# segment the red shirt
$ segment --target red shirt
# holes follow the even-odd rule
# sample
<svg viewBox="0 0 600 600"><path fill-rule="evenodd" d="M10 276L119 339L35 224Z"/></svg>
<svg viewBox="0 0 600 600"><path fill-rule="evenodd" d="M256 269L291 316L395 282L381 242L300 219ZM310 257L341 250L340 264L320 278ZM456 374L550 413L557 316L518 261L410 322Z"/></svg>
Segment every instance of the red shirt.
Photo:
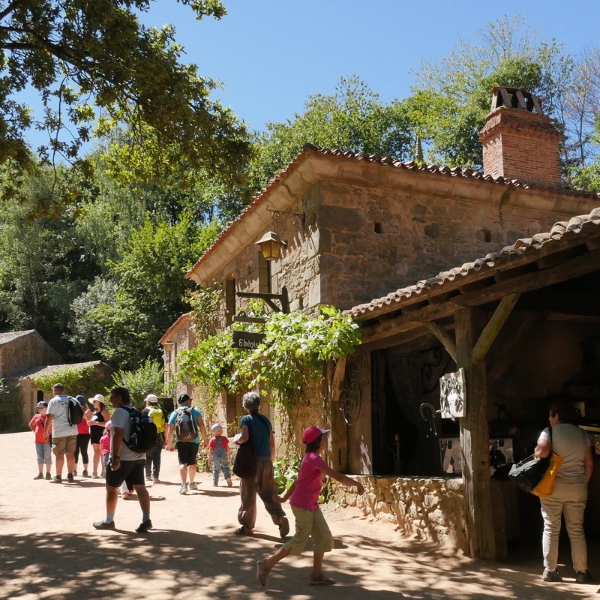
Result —
<svg viewBox="0 0 600 600"><path fill-rule="evenodd" d="M34 415L30 422L30 428L33 424L34 428L35 438L36 443L49 443L49 441L44 438L44 429L46 421L46 417L39 414Z"/></svg>
<svg viewBox="0 0 600 600"><path fill-rule="evenodd" d="M219 439L222 447L226 450L228 449L229 441L227 437L223 436L218 436L218 439L217 437L213 437L210 441L209 443L209 447L214 451L216 448L216 440Z"/></svg>
<svg viewBox="0 0 600 600"><path fill-rule="evenodd" d="M78 434L90 434L90 429L88 421L84 417L82 421L77 426L78 430Z"/></svg>

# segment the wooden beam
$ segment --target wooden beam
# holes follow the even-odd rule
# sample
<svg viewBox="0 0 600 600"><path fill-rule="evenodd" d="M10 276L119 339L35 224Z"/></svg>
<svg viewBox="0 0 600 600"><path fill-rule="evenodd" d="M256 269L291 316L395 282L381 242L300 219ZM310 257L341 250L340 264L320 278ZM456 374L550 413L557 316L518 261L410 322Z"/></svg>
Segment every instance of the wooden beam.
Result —
<svg viewBox="0 0 600 600"><path fill-rule="evenodd" d="M243 315L234 315L233 318L233 322L255 323L259 323L263 324L266 323L267 318L257 317L251 317Z"/></svg>
<svg viewBox="0 0 600 600"><path fill-rule="evenodd" d="M333 376L331 395L331 401L339 401L341 390L341 385L344 380L347 360L347 356L343 356L337 360Z"/></svg>
<svg viewBox="0 0 600 600"><path fill-rule="evenodd" d="M473 349L472 356L472 361L477 364L484 358L510 314L512 310L519 298L521 294L509 294L503 298L485 327L478 339Z"/></svg>
<svg viewBox="0 0 600 600"><path fill-rule="evenodd" d="M425 327L440 341L448 353L456 363L457 360L456 346L454 341L448 332L443 327L436 323L432 321L425 323Z"/></svg>
<svg viewBox="0 0 600 600"><path fill-rule="evenodd" d="M600 324L600 316L584 315L570 314L555 312L545 312L544 315L548 321L558 321L578 323L587 323Z"/></svg>
<svg viewBox="0 0 600 600"><path fill-rule="evenodd" d="M363 328L363 342L365 343L420 327L426 322L440 319L453 315L462 306L475 306L499 300L505 296L514 293L523 293L559 283L600 269L600 249L580 256L570 261L539 271L524 274L517 277L495 283L481 290L462 295L453 296L450 300L441 304L424 306L421 310L399 316L394 319Z"/></svg>
<svg viewBox="0 0 600 600"><path fill-rule="evenodd" d="M489 455L489 434L487 410L486 368L485 359L475 364L472 360L472 347L483 329L484 317L480 308L463 308L455 314L457 358L457 366L465 370L466 386L466 415L460 419L460 437L463 475L466 529L466 534L471 556L494 560L496 556L496 546L492 510L490 466Z"/></svg>

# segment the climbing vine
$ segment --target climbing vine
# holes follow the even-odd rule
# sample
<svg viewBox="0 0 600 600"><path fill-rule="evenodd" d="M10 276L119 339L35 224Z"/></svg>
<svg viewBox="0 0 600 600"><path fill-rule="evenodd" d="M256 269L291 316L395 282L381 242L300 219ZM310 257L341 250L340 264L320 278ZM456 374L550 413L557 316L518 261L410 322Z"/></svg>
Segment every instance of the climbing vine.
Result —
<svg viewBox="0 0 600 600"><path fill-rule="evenodd" d="M87 365L68 365L31 378L36 386L46 394L51 393L53 385L59 382L63 384L65 389L65 393L73 395L82 394L86 396L106 390L110 384L110 380L96 377L94 365L89 364Z"/></svg>
<svg viewBox="0 0 600 600"><path fill-rule="evenodd" d="M275 313L270 315L264 324L233 323L230 327L211 335L197 335L198 345L193 349L182 352L178 359L178 376L193 383L205 385L212 395L224 390L236 393L259 387L269 392L275 405L288 408L301 401L303 386L322 375L325 361L337 359L351 353L361 341L360 327L351 318L333 307L322 305L319 316L312 318L302 313ZM233 330L253 331L265 334L265 340L254 351L242 350L233 346ZM257 316L266 314L261 302L250 303L246 312L248 316ZM206 322L211 322L211 316L204 314L201 318ZM201 305L207 305L204 298Z"/></svg>

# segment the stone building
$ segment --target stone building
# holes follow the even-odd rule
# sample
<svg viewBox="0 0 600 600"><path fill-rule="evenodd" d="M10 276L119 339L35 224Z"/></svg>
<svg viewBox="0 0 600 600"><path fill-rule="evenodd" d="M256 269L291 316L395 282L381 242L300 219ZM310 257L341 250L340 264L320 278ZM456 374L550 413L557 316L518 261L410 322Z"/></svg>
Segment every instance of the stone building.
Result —
<svg viewBox="0 0 600 600"><path fill-rule="evenodd" d="M7 379L19 372L37 365L52 365L62 362L61 356L34 330L0 333L0 378Z"/></svg>
<svg viewBox="0 0 600 600"><path fill-rule="evenodd" d="M175 397L182 393L193 394L193 386L177 380L177 358L180 352L193 348L196 344L194 336L191 330L191 322L189 313L186 313L177 319L177 320L165 333L159 341L163 348L164 377L165 389L172 391L172 395Z"/></svg>
<svg viewBox="0 0 600 600"><path fill-rule="evenodd" d="M542 250L538 258L523 262L513 259L509 268L489 256L522 255L522 247L534 248L556 235L555 224L585 213L594 223L599 197L560 186L559 134L542 112L540 100L518 89L494 88L491 112L480 135L484 151L484 172L406 163L385 157L308 146L256 196L236 221L229 225L186 275L200 285L220 284L224 292L227 325L243 302L238 292L278 293L286 288L291 310L314 314L322 302L347 310L365 323L363 346L352 357L339 361L332 380L345 382L342 387L320 386L291 418L295 435L309 422L332 429L328 459L332 466L352 474L391 476L388 487L370 495L370 512L381 514L422 537L461 546L480 556L496 555L495 550L471 543L477 536L471 520L462 517L473 509L472 482L455 478L441 472L439 440L432 430L425 445L414 410L424 394L411 392L412 401L405 407L412 419L406 431L392 431L395 415L382 413L372 391L387 384L388 395L399 394L406 380L416 382L414 371L428 366L430 404L435 400L435 377L456 366L448 358L452 312L436 313L437 304L447 310L455 304L443 292L423 294L442 276L450 295L473 293L481 286L495 285L510 294L519 292L502 283L505 272L532 269L530 263L553 265L574 250L565 242L556 253ZM271 231L287 243L280 260L265 262L255 243ZM221 405L230 423L239 411L239 398L224 394ZM460 424L477 438L479 459L490 435L483 424L476 432ZM413 474L405 474L418 446L428 450ZM486 416L494 402L484 394L478 414ZM479 274L491 261L500 265L481 283ZM385 349L398 356L392 362L379 355ZM490 482L481 491L489 509ZM446 436L464 439L457 427ZM495 295L486 308L494 307L501 297ZM488 361L488 367L502 373L502 368ZM427 321L427 325L406 327L412 322ZM433 526L424 513L435 515ZM361 305L377 307L363 313ZM399 320L404 324L398 329L391 325ZM410 300L404 301L406 289L410 289ZM437 318L424 319L422 311ZM465 513L459 514L464 499Z"/></svg>

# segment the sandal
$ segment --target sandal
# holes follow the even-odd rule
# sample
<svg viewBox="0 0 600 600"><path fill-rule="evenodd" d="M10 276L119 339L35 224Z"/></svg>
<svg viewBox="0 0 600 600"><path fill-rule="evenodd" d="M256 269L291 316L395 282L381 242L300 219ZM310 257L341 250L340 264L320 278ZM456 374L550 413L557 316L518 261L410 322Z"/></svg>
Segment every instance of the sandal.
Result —
<svg viewBox="0 0 600 600"><path fill-rule="evenodd" d="M235 535L242 535L251 536L252 534L252 532L247 532L244 528L244 526L242 526L237 529L234 532Z"/></svg>
<svg viewBox="0 0 600 600"><path fill-rule="evenodd" d="M267 577L269 572L265 565L265 560L261 561L257 561L256 565L256 569L257 581L262 587L266 586Z"/></svg>
<svg viewBox="0 0 600 600"><path fill-rule="evenodd" d="M310 581L310 585L333 585L337 583L338 582L334 579L328 577L323 574L319 577L320 578L314 579L311 577Z"/></svg>

